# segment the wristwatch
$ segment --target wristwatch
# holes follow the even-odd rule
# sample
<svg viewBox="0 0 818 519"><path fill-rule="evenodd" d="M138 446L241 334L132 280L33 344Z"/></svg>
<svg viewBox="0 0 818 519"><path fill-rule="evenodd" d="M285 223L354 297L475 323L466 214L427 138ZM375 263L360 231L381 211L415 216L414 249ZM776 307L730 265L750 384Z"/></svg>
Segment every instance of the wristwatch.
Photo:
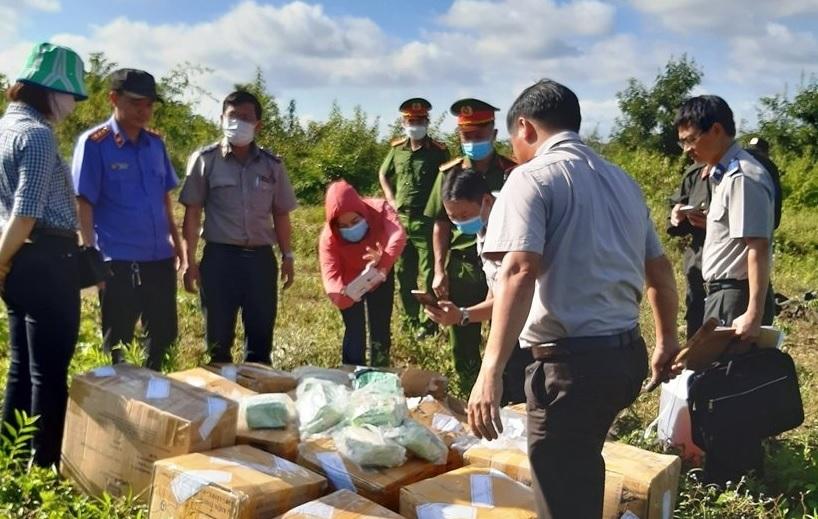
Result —
<svg viewBox="0 0 818 519"><path fill-rule="evenodd" d="M469 324L470 324L470 316L469 311L467 307L460 307L459 310L461 314L460 323L459 321L459 326L465 326Z"/></svg>
<svg viewBox="0 0 818 519"><path fill-rule="evenodd" d="M294 260L295 256L293 252L294 251L283 252L282 250L282 259L285 259Z"/></svg>

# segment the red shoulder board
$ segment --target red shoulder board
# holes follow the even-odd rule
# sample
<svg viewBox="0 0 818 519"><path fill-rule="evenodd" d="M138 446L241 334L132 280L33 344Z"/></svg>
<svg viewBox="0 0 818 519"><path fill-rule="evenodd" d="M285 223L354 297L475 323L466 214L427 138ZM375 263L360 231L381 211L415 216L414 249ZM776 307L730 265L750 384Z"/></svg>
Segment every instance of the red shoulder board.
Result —
<svg viewBox="0 0 818 519"><path fill-rule="evenodd" d="M96 143L100 142L111 133L110 128L106 125L99 128L93 132L88 136L88 139Z"/></svg>

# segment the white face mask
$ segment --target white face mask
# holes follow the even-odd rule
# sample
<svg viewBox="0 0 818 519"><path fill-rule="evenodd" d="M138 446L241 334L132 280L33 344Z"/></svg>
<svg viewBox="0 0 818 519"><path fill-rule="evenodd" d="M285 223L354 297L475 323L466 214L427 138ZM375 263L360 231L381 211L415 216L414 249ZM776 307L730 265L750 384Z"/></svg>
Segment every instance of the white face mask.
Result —
<svg viewBox="0 0 818 519"><path fill-rule="evenodd" d="M56 124L62 121L72 113L76 105L75 97L71 94L59 92L49 92L48 100L50 111L51 111L50 120Z"/></svg>
<svg viewBox="0 0 818 519"><path fill-rule="evenodd" d="M411 139L416 141L422 139L426 136L427 132L427 127L424 125L413 125L411 126L405 126L404 129L407 136Z"/></svg>
<svg viewBox="0 0 818 519"><path fill-rule="evenodd" d="M223 134L230 144L238 146L245 146L251 143L255 136L255 124L250 123L234 118L223 119L222 126Z"/></svg>

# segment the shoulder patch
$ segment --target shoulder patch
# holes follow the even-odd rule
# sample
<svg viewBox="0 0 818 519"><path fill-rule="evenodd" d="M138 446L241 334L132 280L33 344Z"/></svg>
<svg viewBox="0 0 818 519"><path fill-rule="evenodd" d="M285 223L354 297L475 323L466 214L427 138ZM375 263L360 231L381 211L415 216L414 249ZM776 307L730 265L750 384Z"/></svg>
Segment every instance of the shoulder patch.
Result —
<svg viewBox="0 0 818 519"><path fill-rule="evenodd" d="M400 138L395 139L390 142L390 146L395 147L399 146L406 143L407 142L409 138L405 136Z"/></svg>
<svg viewBox="0 0 818 519"><path fill-rule="evenodd" d="M100 142L108 136L111 132L110 127L106 124L89 134L88 139L94 142Z"/></svg>
<svg viewBox="0 0 818 519"><path fill-rule="evenodd" d="M732 176L736 174L741 172L741 168L739 159L734 159L728 164L727 169L725 174L728 176Z"/></svg>
<svg viewBox="0 0 818 519"><path fill-rule="evenodd" d="M277 163L281 163L282 159L281 155L273 153L270 151L263 148L259 148L260 152L264 155L270 159L271 159Z"/></svg>
<svg viewBox="0 0 818 519"><path fill-rule="evenodd" d="M448 146L444 143L433 139L429 139L433 146L437 147L439 149L444 150L448 150Z"/></svg>
<svg viewBox="0 0 818 519"><path fill-rule="evenodd" d="M439 167L439 171L444 173L449 171L458 166L460 166L465 162L465 157L458 157L443 164Z"/></svg>

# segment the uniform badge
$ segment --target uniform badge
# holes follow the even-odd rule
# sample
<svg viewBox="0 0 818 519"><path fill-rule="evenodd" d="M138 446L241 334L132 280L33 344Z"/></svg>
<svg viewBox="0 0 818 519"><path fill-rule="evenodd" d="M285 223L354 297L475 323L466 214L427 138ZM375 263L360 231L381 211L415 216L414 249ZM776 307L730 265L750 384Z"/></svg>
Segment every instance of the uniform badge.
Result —
<svg viewBox="0 0 818 519"><path fill-rule="evenodd" d="M721 164L717 164L713 169L711 173L711 178L716 184L720 183L725 173L725 168Z"/></svg>
<svg viewBox="0 0 818 519"><path fill-rule="evenodd" d="M412 110L417 112L422 110L423 107L422 107L421 103L417 102L413 102L415 103L412 103Z"/></svg>
<svg viewBox="0 0 818 519"><path fill-rule="evenodd" d="M460 110L460 114L463 116L469 116L473 115L473 108L469 105L463 105Z"/></svg>
<svg viewBox="0 0 818 519"><path fill-rule="evenodd" d="M116 171L127 170L129 167L129 163L125 162L115 162L111 164L111 170Z"/></svg>

